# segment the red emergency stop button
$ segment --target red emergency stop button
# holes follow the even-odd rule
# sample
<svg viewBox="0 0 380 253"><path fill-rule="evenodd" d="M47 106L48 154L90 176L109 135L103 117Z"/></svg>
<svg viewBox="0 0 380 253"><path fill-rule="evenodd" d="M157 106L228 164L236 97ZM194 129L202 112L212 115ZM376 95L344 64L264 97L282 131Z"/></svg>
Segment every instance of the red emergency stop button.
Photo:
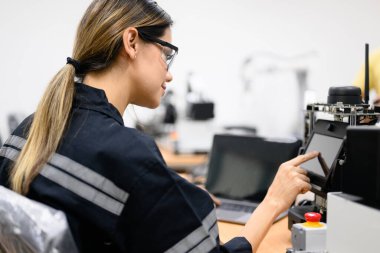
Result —
<svg viewBox="0 0 380 253"><path fill-rule="evenodd" d="M307 222L320 222L321 218L321 214L316 212L306 212L304 216Z"/></svg>

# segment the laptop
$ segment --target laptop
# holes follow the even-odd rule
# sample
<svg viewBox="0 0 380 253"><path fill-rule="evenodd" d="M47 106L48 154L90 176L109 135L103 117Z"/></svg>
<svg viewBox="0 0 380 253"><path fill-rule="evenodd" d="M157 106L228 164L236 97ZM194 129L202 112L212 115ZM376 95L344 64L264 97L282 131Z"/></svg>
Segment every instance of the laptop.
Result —
<svg viewBox="0 0 380 253"><path fill-rule="evenodd" d="M300 140L270 139L252 136L228 135L218 135L214 136L209 159L208 173L206 183L206 189L220 199L222 203L216 210L218 220L242 224L246 223L254 210L264 198L268 189L272 182L280 164L297 156L301 144ZM276 219L278 220L285 216L288 212L284 212Z"/></svg>

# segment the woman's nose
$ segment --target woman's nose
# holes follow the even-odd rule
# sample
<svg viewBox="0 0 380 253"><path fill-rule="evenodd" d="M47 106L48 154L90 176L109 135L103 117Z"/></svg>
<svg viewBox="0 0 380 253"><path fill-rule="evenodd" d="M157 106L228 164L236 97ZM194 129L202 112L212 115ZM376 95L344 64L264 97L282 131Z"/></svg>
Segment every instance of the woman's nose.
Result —
<svg viewBox="0 0 380 253"><path fill-rule="evenodd" d="M173 77L171 73L168 71L167 70L166 75L165 81L168 82L172 81Z"/></svg>

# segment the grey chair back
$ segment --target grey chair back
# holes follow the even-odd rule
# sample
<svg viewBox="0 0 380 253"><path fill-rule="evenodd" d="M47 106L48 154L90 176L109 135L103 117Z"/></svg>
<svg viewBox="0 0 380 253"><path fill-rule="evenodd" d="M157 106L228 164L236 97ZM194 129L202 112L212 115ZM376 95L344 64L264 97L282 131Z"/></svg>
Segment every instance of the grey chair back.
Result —
<svg viewBox="0 0 380 253"><path fill-rule="evenodd" d="M64 213L20 195L0 185L0 253L46 253L50 252L59 253L67 252L74 253L78 252L67 223L66 217Z"/></svg>

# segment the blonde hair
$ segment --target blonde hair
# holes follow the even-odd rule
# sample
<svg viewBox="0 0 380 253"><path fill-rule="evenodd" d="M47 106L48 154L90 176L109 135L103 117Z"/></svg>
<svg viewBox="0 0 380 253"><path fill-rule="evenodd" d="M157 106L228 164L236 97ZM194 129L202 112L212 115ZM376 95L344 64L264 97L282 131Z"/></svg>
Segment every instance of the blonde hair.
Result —
<svg viewBox="0 0 380 253"><path fill-rule="evenodd" d="M51 80L38 106L28 133L26 143L15 163L11 173L11 186L14 191L26 195L32 181L38 174L43 166L57 149L67 127L74 97L74 78L83 79L87 73L104 69L111 65L122 46L122 33L128 27L146 27L156 36L162 36L165 29L172 24L171 17L154 2L149 0L95 0L90 4L79 25L73 51L73 57L79 64L79 69L69 64L65 65Z"/></svg>

